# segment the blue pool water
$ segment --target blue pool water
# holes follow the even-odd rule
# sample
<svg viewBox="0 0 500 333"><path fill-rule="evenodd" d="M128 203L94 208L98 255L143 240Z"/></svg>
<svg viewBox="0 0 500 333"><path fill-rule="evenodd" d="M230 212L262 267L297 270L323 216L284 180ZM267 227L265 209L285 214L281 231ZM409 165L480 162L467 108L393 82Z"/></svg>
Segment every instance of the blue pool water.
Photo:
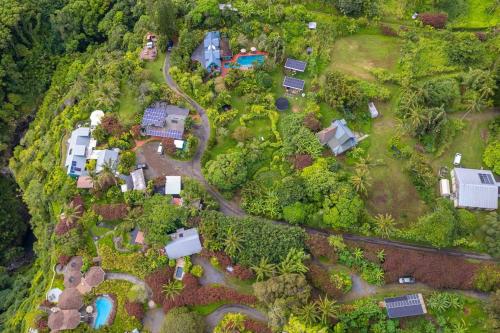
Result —
<svg viewBox="0 0 500 333"><path fill-rule="evenodd" d="M236 63L225 63L225 67L228 68L234 68L243 67L248 68L252 67L255 62L259 63L260 64L264 63L265 55L247 55L243 56L239 56L236 61Z"/></svg>
<svg viewBox="0 0 500 333"><path fill-rule="evenodd" d="M107 324L107 322L111 313L113 307L113 303L111 299L109 297L103 296L99 296L96 300L95 304L97 313L93 326L96 330L97 329Z"/></svg>
<svg viewBox="0 0 500 333"><path fill-rule="evenodd" d="M175 277L179 279L182 278L183 272L183 268L181 267L177 267L177 268L175 272Z"/></svg>

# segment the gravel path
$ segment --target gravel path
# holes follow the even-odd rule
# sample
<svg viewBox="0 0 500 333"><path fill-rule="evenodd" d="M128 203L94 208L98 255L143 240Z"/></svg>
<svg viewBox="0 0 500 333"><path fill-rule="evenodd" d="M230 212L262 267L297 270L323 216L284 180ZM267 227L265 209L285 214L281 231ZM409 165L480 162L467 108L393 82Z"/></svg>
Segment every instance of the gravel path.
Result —
<svg viewBox="0 0 500 333"><path fill-rule="evenodd" d="M133 284L138 285L144 288L146 291L148 295L148 299L152 299L152 291L150 287L144 281L133 275L125 273L120 273L106 272L106 279L111 280L120 280L127 281Z"/></svg>
<svg viewBox="0 0 500 333"><path fill-rule="evenodd" d="M213 312L205 318L207 326L205 331L208 333L212 332L214 328L223 317L228 313L241 313L247 316L252 319L263 322L267 322L267 316L261 312L253 308L242 305L238 305L228 304L220 307Z"/></svg>
<svg viewBox="0 0 500 333"><path fill-rule="evenodd" d="M144 318L143 323L145 329L152 333L159 333L161 330L165 317L165 315L162 308L154 308L156 309L151 309L147 311Z"/></svg>
<svg viewBox="0 0 500 333"><path fill-rule="evenodd" d="M192 258L193 264L199 265L203 267L204 272L203 276L198 280L202 285L213 284L217 284L226 285L226 281L224 273L220 272L211 265L208 260L198 255L194 255Z"/></svg>

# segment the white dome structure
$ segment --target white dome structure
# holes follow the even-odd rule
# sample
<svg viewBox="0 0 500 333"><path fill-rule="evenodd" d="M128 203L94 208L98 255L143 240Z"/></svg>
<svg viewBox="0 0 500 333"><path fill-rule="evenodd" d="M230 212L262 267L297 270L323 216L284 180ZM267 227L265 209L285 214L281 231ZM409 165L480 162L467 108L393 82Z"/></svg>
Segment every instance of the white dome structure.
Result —
<svg viewBox="0 0 500 333"><path fill-rule="evenodd" d="M58 288L54 288L50 290L49 291L47 294L47 300L52 303L58 303L59 299L59 297L62 293L62 290Z"/></svg>
<svg viewBox="0 0 500 333"><path fill-rule="evenodd" d="M90 118L91 123L91 127L94 128L100 124L102 119L104 116L104 112L101 110L96 110L91 113Z"/></svg>

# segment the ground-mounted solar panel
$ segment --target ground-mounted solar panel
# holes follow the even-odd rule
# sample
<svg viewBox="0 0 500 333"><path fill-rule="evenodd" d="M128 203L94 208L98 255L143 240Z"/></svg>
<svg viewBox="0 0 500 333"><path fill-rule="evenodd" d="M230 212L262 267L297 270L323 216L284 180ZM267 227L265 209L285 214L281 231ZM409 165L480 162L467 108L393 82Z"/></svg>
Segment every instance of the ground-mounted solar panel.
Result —
<svg viewBox="0 0 500 333"><path fill-rule="evenodd" d="M398 297L388 298L385 299L385 302L389 318L398 318L412 316L421 315L426 313L426 309L423 303L423 297L419 294L412 294Z"/></svg>
<svg viewBox="0 0 500 333"><path fill-rule="evenodd" d="M286 60L285 67L286 69L290 69L291 70L300 72L304 72L307 64L306 62L301 61L289 58Z"/></svg>
<svg viewBox="0 0 500 333"><path fill-rule="evenodd" d="M303 80L298 79L289 77L285 77L283 84L284 87L293 89L302 90L303 90L305 83L305 81Z"/></svg>

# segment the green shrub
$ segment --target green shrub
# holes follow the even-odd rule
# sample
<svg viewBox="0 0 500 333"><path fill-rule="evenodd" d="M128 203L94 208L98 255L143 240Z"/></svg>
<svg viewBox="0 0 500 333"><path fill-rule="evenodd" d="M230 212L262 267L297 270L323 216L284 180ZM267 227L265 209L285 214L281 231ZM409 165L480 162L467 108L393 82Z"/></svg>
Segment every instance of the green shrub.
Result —
<svg viewBox="0 0 500 333"><path fill-rule="evenodd" d="M330 279L337 289L342 290L344 293L348 293L352 288L352 280L349 274L341 271L332 271L330 275Z"/></svg>
<svg viewBox="0 0 500 333"><path fill-rule="evenodd" d="M210 263L213 267L218 268L220 268L220 264L217 258L215 257L211 257L210 259Z"/></svg>
<svg viewBox="0 0 500 333"><path fill-rule="evenodd" d="M204 271L202 266L198 265L194 265L191 270L191 274L196 277L199 278L202 276L203 276Z"/></svg>

